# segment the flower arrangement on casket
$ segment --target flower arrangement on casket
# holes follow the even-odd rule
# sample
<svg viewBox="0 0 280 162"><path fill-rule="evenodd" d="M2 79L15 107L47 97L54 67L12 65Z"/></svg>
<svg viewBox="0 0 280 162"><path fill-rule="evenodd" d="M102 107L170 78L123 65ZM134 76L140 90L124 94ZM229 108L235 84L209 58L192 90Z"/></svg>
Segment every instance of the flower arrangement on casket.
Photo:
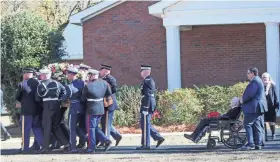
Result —
<svg viewBox="0 0 280 162"><path fill-rule="evenodd" d="M56 63L50 64L46 67L52 72L52 77L53 79L58 81L62 83L64 86L69 84L70 83L67 79L67 70L69 67L73 67L78 69L79 67L79 65L75 65L67 63L68 62L65 62L61 63ZM87 73L89 72L85 71L79 70L78 77L80 79L85 80L83 81L87 80ZM69 107L71 102L67 101L63 103L62 104L63 107Z"/></svg>
<svg viewBox="0 0 280 162"><path fill-rule="evenodd" d="M49 64L47 68L52 72L52 78L63 82L64 83L68 83L67 78L67 70L69 67L73 67L78 69L79 67L79 65L75 65L67 63L52 63L54 64ZM84 80L88 79L87 78L87 73L89 73L85 70L79 70L78 74L78 78Z"/></svg>

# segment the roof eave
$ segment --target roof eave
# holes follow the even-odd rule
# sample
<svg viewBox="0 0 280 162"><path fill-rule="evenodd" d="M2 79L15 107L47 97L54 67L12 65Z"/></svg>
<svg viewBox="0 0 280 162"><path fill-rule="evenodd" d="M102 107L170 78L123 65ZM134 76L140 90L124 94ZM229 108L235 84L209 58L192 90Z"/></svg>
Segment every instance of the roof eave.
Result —
<svg viewBox="0 0 280 162"><path fill-rule="evenodd" d="M80 12L71 16L69 20L69 23L71 24L80 25L80 27L83 23L84 22L97 15L113 7L114 7L119 4L124 2L126 0L106 0L104 1L99 3Z"/></svg>
<svg viewBox="0 0 280 162"><path fill-rule="evenodd" d="M149 15L150 14L156 17L162 18L162 15L164 15L164 9L178 2L178 1L163 0L159 2L152 5L148 7L149 11Z"/></svg>

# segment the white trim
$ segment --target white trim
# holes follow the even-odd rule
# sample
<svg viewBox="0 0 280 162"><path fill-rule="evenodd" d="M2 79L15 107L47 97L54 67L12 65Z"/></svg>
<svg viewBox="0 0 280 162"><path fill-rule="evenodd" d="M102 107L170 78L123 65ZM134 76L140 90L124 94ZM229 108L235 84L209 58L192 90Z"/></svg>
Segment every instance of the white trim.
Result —
<svg viewBox="0 0 280 162"><path fill-rule="evenodd" d="M280 20L280 7L278 8L274 8L252 9L241 9L219 10L207 10L185 11L171 11L165 14L164 18L163 19L163 25L165 26L169 26L192 25L207 25L230 24L237 24L254 23L275 22L279 22Z"/></svg>
<svg viewBox="0 0 280 162"><path fill-rule="evenodd" d="M279 23L275 23L274 22L270 23L265 23L266 29L266 47L267 65L267 71L270 75L276 84L277 94L279 97L280 91L279 93L280 87L279 89L280 81L280 74L279 76L280 70L279 71L280 65L280 51L279 38ZM279 112L278 115L280 115Z"/></svg>
<svg viewBox="0 0 280 162"><path fill-rule="evenodd" d="M103 12L124 2L126 1L122 0L123 1L116 0L104 0L104 1L97 4L82 11L78 13L71 16L70 19L69 23L77 25L82 25L83 22L90 19L91 18L97 15L102 13Z"/></svg>
<svg viewBox="0 0 280 162"><path fill-rule="evenodd" d="M116 2L110 5L105 7L101 10L95 12L81 19L82 24L83 23L88 20L106 11L126 1L119 1L117 2Z"/></svg>
<svg viewBox="0 0 280 162"><path fill-rule="evenodd" d="M71 137L72 132L72 128L71 123L72 115L70 111L72 110L69 110L69 118L68 122L69 130L69 143L72 144L71 142L73 141L71 141L72 135ZM71 106L70 107L71 109Z"/></svg>
<svg viewBox="0 0 280 162"><path fill-rule="evenodd" d="M167 74L168 86L168 90L172 91L172 90L176 89L181 88L181 71L180 44L180 31L179 26L166 26L166 33L167 53Z"/></svg>
<svg viewBox="0 0 280 162"><path fill-rule="evenodd" d="M105 100L102 98L98 98L100 99L87 99L87 101L92 101L99 102Z"/></svg>
<svg viewBox="0 0 280 162"><path fill-rule="evenodd" d="M54 101L58 100L58 98L43 98L43 101Z"/></svg>
<svg viewBox="0 0 280 162"><path fill-rule="evenodd" d="M151 70L151 67L141 67L141 70Z"/></svg>
<svg viewBox="0 0 280 162"><path fill-rule="evenodd" d="M150 14L155 16L161 18L163 14L163 10L168 7L174 4L180 2L178 1L172 1L162 0L162 1L152 5L148 7L149 13Z"/></svg>

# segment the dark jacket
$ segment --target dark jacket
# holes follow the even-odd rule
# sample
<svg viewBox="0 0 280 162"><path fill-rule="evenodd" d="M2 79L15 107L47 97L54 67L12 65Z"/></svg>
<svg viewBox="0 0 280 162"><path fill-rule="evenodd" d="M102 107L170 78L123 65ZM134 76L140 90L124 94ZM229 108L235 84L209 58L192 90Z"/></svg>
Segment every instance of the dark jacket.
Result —
<svg viewBox="0 0 280 162"><path fill-rule="evenodd" d="M37 90L36 100L39 101L40 101L45 98L58 98L60 100L65 101L67 96L66 95L66 90L64 86L61 83L51 79L46 79L48 80L44 80L38 85Z"/></svg>
<svg viewBox="0 0 280 162"><path fill-rule="evenodd" d="M266 96L268 111L266 112L264 118L265 116L265 122L276 122L276 118L277 114L276 109L279 109L279 104L276 87L274 84L271 84L270 88L269 86L268 94ZM266 89L266 86L265 87Z"/></svg>
<svg viewBox="0 0 280 162"><path fill-rule="evenodd" d="M73 82L66 86L67 95L67 99L70 99L72 101L80 101L81 99L82 94L84 86L85 86L83 81L79 79L75 79Z"/></svg>
<svg viewBox="0 0 280 162"><path fill-rule="evenodd" d="M271 84L271 86L269 90L269 94L268 92L269 97L266 97L267 99L269 98L269 101L266 102L270 102L273 108L275 109L279 109L279 104L276 87L274 84Z"/></svg>
<svg viewBox="0 0 280 162"><path fill-rule="evenodd" d="M257 76L253 78L248 85L245 90L242 98L243 100L242 111L243 109L244 114L254 114L263 113L267 111L267 104L264 91L264 86L262 80L260 79L261 78Z"/></svg>
<svg viewBox="0 0 280 162"><path fill-rule="evenodd" d="M117 92L117 84L116 80L113 76L109 74L110 75L106 75L103 79L104 80L109 84L113 95L114 94Z"/></svg>
<svg viewBox="0 0 280 162"><path fill-rule="evenodd" d="M151 76L147 76L143 81L141 85L141 92L142 96L141 103L141 107L140 112L144 111L153 112L155 110L156 106L155 95L154 97L155 89L155 83Z"/></svg>
<svg viewBox="0 0 280 162"><path fill-rule="evenodd" d="M112 92L112 96L111 94L113 100L113 104L106 108L107 110L112 111L119 109L117 102L116 96L117 88L117 84L116 80L113 76L109 74L109 75L106 76L102 79L104 80L109 84Z"/></svg>
<svg viewBox="0 0 280 162"><path fill-rule="evenodd" d="M21 114L24 115L35 115L38 102L36 102L35 98L37 87L39 83L38 80L31 78L30 79L23 81L20 84L19 82L18 88L16 92L16 100L20 102L21 104Z"/></svg>
<svg viewBox="0 0 280 162"><path fill-rule="evenodd" d="M86 108L87 114L96 115L103 115L104 113L104 104L103 99L104 97L108 97L112 94L111 90L109 86L104 80L98 79L92 82L88 83L84 88L82 96L81 101L86 103ZM88 101L90 100L100 100L98 101Z"/></svg>
<svg viewBox="0 0 280 162"><path fill-rule="evenodd" d="M237 120L239 117L241 113L241 106L237 107L235 107L231 109L226 113L222 115L218 118L223 119Z"/></svg>

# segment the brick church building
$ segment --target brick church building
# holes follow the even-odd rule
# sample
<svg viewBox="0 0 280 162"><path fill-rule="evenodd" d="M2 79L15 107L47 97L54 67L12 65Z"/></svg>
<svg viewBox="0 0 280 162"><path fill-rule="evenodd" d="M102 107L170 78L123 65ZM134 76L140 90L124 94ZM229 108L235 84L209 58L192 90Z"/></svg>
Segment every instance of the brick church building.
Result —
<svg viewBox="0 0 280 162"><path fill-rule="evenodd" d="M183 87L190 87L194 85L232 85L238 82L246 80L247 67L256 66L261 73L268 71L278 85L280 80L279 69L280 58L279 51L280 2L274 1L268 2L238 1L234 2L226 1L154 1L104 1L71 16L69 24L64 33L69 56L65 58L70 62L77 63L83 62L97 69L101 63L112 65L112 73L117 79L119 84L137 85L141 82L140 73L140 64L147 64L152 66L152 74L159 89L167 89L171 90Z"/></svg>

